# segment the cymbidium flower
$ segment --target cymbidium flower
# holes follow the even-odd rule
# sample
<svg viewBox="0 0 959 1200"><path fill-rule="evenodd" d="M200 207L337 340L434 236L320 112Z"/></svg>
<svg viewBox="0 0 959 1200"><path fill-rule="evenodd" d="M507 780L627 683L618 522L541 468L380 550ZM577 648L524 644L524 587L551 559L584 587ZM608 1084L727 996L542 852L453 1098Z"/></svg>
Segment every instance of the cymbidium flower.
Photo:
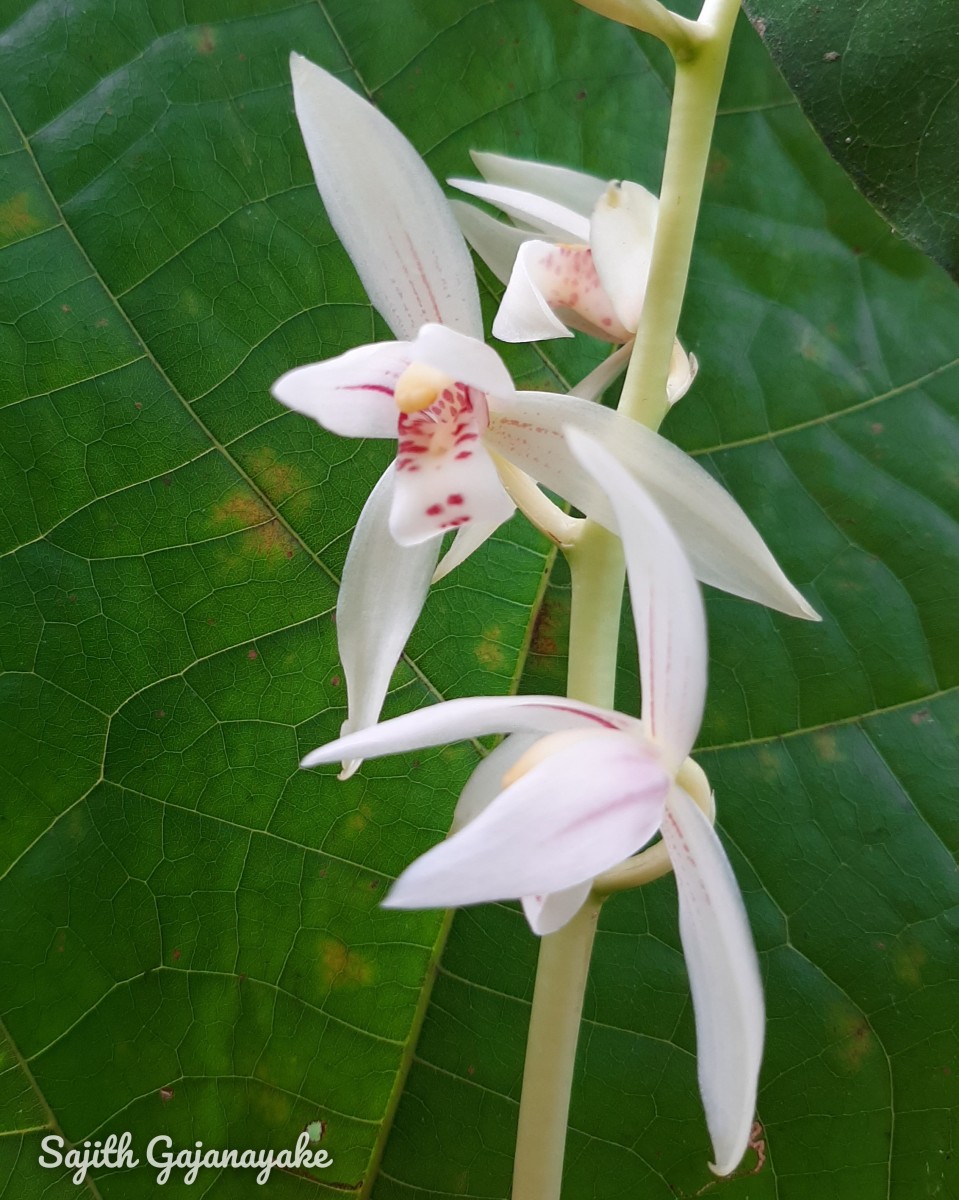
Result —
<svg viewBox="0 0 959 1200"><path fill-rule="evenodd" d="M707 653L703 606L690 564L662 513L613 455L585 435L568 432L577 459L607 493L623 541L639 649L642 696L642 719L561 698L544 696L452 700L335 741L305 756L302 766L333 762L344 756L378 756L502 731L523 739L519 760L509 740L482 764L464 795L472 812L460 812L461 829L413 863L396 881L384 904L397 908L446 907L520 897L535 932L551 932L566 922L584 902L595 877L645 845L660 830L678 882L681 933L695 1009L700 1084L719 1174L731 1172L747 1148L763 1042L763 1002L755 953L738 887L718 837L687 789L709 791L700 770L687 758L699 729L705 697ZM514 760L498 787L491 785L491 758Z"/></svg>
<svg viewBox="0 0 959 1200"><path fill-rule="evenodd" d="M443 533L457 531L440 573L461 561L520 506L537 525L561 543L573 524L536 486L534 479L612 529L615 524L608 502L570 453L562 429L571 425L604 438L653 495L683 539L701 580L800 617L816 615L789 583L740 507L700 466L666 440L618 414L577 397L517 391L498 354L483 343L478 293L469 252L437 183L411 145L373 106L321 69L295 54L291 61L296 109L317 182L333 225L349 253L371 300L400 340L356 348L333 359L289 370L272 387L276 398L342 436L397 438L397 458L374 488L358 520L344 568L337 608L337 632L348 692L348 717L343 731L365 728L378 718L394 666L418 617L437 563Z"/></svg>
<svg viewBox="0 0 959 1200"><path fill-rule="evenodd" d="M594 391L602 390L624 366L642 312L658 212L658 199L641 185L628 181L607 182L579 171L487 153L474 152L471 157L486 182L455 178L449 184L502 210L518 224L499 222L471 204L453 201L451 205L470 244L507 288L492 327L494 336L510 343L571 336L574 328L608 342L626 344L588 379ZM697 370L696 359L675 342L667 388L668 403L676 402L689 388Z"/></svg>

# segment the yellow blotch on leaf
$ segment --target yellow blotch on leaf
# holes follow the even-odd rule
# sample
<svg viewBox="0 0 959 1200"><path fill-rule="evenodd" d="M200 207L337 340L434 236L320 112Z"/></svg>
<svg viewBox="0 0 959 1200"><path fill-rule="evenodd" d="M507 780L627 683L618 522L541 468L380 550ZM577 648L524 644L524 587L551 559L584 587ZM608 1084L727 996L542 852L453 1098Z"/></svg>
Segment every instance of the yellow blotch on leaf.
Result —
<svg viewBox="0 0 959 1200"><path fill-rule="evenodd" d="M327 938L320 942L320 972L323 983L330 988L349 986L368 986L373 982L375 975L374 965L359 951L351 949L337 939Z"/></svg>
<svg viewBox="0 0 959 1200"><path fill-rule="evenodd" d="M9 245L33 234L45 227L43 221L29 209L30 196L27 192L23 191L0 203L0 245Z"/></svg>
<svg viewBox="0 0 959 1200"><path fill-rule="evenodd" d="M501 668L504 662L504 655L501 643L502 633L500 627L490 627L483 631L481 638L474 650L475 656L482 665L491 669Z"/></svg>

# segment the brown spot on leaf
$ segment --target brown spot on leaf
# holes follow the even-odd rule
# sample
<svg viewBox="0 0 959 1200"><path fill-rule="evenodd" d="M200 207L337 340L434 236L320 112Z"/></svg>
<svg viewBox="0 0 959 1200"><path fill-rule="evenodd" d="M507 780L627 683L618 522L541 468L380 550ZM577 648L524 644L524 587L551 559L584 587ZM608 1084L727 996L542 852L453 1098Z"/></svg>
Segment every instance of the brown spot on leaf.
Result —
<svg viewBox="0 0 959 1200"><path fill-rule="evenodd" d="M201 27L196 36L195 42L198 53L205 55L211 54L214 50L216 46L216 39L215 32L212 27L208 26Z"/></svg>
<svg viewBox="0 0 959 1200"><path fill-rule="evenodd" d="M159 1090L159 1097L164 1104L168 1103L174 1099L175 1093L174 1089L171 1087L161 1087Z"/></svg>
<svg viewBox="0 0 959 1200"><path fill-rule="evenodd" d="M253 660L258 659L258 653L256 649L250 649L247 655L248 659Z"/></svg>

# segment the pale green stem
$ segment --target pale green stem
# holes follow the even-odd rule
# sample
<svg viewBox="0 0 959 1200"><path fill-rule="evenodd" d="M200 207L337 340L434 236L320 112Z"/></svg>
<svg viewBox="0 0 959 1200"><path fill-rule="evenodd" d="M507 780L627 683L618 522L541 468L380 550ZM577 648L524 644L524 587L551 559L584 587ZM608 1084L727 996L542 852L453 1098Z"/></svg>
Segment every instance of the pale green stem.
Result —
<svg viewBox="0 0 959 1200"><path fill-rule="evenodd" d="M675 85L656 230L642 317L621 395L619 410L655 430L667 412L666 387L669 365L683 301L718 102L736 16L739 10L738 0L707 0L697 24L697 47L693 57L677 62Z"/></svg>
<svg viewBox="0 0 959 1200"><path fill-rule="evenodd" d="M541 940L529 1029L515 1153L512 1200L559 1200L573 1072L588 968L601 900L592 895L570 923ZM613 707L618 638L625 572L620 540L590 519L582 524L574 545L566 551L570 566L572 587L567 695L598 706Z"/></svg>
<svg viewBox="0 0 959 1200"><path fill-rule="evenodd" d="M658 221L643 314L623 388L620 411L655 430L666 413L666 382L684 294L713 126L739 0L707 0L696 26L663 20L662 30L651 29L675 49L676 81ZM602 899L595 891L574 919L561 930L542 939L535 983L517 1135L512 1200L559 1200L574 1066L590 956ZM625 567L619 540L591 521L585 521L568 552L572 581L568 685L570 698L612 708ZM612 0L615 6L660 18L665 11L655 3ZM655 875L664 864L651 862L634 866L633 876ZM605 881L610 891L625 881L614 876Z"/></svg>
<svg viewBox="0 0 959 1200"><path fill-rule="evenodd" d="M656 0L577 0L585 7L618 22L655 36L665 43L678 61L690 56L695 50L695 25L687 19L674 13Z"/></svg>

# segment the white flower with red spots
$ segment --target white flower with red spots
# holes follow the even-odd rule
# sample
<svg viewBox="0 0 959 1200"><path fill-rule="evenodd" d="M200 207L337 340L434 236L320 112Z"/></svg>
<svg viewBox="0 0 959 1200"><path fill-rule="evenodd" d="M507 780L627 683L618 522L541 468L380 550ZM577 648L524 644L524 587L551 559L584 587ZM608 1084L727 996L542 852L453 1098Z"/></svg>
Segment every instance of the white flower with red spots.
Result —
<svg viewBox="0 0 959 1200"><path fill-rule="evenodd" d="M453 201L451 205L470 244L507 288L491 330L501 341L520 342L572 336L572 329L624 346L576 389L578 394L591 397L606 387L625 366L642 311L660 202L648 190L631 181L609 182L575 170L475 151L472 157L485 182L451 178L449 184L500 209L517 223L499 222L471 204ZM697 371L696 359L675 342L667 388L668 403L676 402L689 389Z"/></svg>
<svg viewBox="0 0 959 1200"><path fill-rule="evenodd" d="M731 1173L745 1152L752 1124L763 1041L764 1007L757 961L739 889L719 839L689 790L710 805L709 789L701 770L687 758L699 730L706 690L706 629L702 603L690 564L663 514L612 454L591 439L571 430L568 435L578 461L607 494L624 546L639 650L642 693L642 719L565 699L546 696L462 699L441 703L340 739L305 756L304 768L353 756L379 756L499 732L514 734L480 765L460 800L457 832L415 861L397 880L384 903L391 908L434 908L519 898L535 932L548 934L566 923L586 900L596 876L638 850L660 831L678 882L681 933L695 1009L699 1079L719 1175Z"/></svg>
<svg viewBox="0 0 959 1200"><path fill-rule="evenodd" d="M296 111L326 210L372 301L400 340L359 347L330 360L294 368L275 381L275 398L341 436L397 439L397 459L378 481L360 515L344 567L337 608L338 642L348 689L347 732L376 722L395 666L424 602L432 578L459 563L510 517L517 505L556 541L563 541L574 524L536 487L536 480L611 529L616 522L606 497L571 454L562 430L572 425L604 439L642 482L679 532L701 580L797 616L816 616L786 578L741 508L701 467L665 439L612 411L578 397L517 391L499 355L483 343L479 299L469 253L446 200L417 152L380 112L326 72L295 54L291 61ZM436 573L443 533L457 534Z"/></svg>

